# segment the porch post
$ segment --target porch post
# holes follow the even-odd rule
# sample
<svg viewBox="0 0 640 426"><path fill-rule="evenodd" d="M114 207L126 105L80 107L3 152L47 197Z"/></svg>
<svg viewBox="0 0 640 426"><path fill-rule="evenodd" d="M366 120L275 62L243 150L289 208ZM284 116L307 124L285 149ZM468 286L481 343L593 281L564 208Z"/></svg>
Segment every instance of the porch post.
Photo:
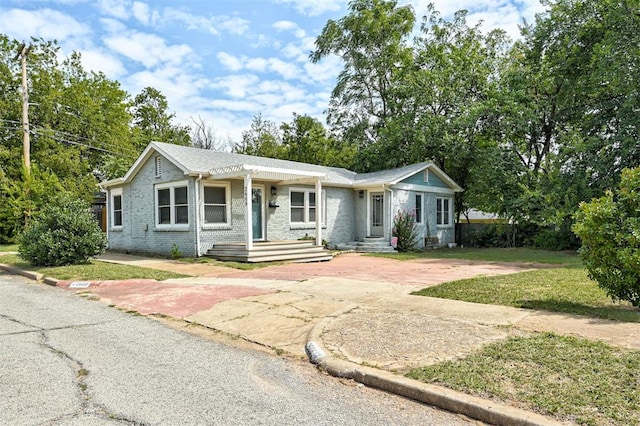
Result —
<svg viewBox="0 0 640 426"><path fill-rule="evenodd" d="M252 212L252 177L251 173L247 173L244 180L245 192L245 246L247 251L252 250L253 244L253 235Z"/></svg>
<svg viewBox="0 0 640 426"><path fill-rule="evenodd" d="M323 208L322 193L322 185L319 177L316 182L316 245L322 245L322 215L324 207Z"/></svg>

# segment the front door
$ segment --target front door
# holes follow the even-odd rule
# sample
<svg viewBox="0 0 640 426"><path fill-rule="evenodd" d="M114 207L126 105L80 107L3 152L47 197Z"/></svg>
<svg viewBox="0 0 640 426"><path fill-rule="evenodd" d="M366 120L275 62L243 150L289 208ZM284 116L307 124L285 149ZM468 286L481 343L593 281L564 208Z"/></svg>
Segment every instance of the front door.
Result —
<svg viewBox="0 0 640 426"><path fill-rule="evenodd" d="M253 238L254 241L259 241L264 240L264 214L263 191L263 187L257 187L253 186L252 189L252 216Z"/></svg>
<svg viewBox="0 0 640 426"><path fill-rule="evenodd" d="M371 236L384 236L384 193L371 193L370 220L370 232Z"/></svg>

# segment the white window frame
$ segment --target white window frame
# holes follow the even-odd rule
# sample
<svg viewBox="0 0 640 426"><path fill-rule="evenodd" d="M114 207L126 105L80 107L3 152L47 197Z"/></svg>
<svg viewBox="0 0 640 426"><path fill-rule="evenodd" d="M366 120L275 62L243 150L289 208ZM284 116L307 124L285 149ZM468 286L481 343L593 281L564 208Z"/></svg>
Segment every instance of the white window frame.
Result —
<svg viewBox="0 0 640 426"><path fill-rule="evenodd" d="M123 225L124 218L123 211L123 195L122 197L123 192L122 188L118 188L110 190L110 213L109 211L110 219L110 225L112 229L122 229ZM115 197L120 197L120 205L121 207L120 212L121 224L116 226L115 221L115 200L114 202Z"/></svg>
<svg viewBox="0 0 640 426"><path fill-rule="evenodd" d="M425 169L423 172L423 182L425 183L429 183L429 169Z"/></svg>
<svg viewBox="0 0 640 426"><path fill-rule="evenodd" d="M424 221L424 194L422 193L415 193L415 198L414 196L415 204L415 220L417 224L422 224ZM418 197L420 197L419 206L418 203Z"/></svg>
<svg viewBox="0 0 640 426"><path fill-rule="evenodd" d="M202 228L228 228L231 224L231 184L228 182L203 182L200 189L200 197L201 203L200 213L202 220L201 222ZM205 197L204 195L205 187L221 187L225 188L225 200L226 222L214 223L206 223L205 220Z"/></svg>
<svg viewBox="0 0 640 426"><path fill-rule="evenodd" d="M167 182L169 183L158 184L154 186L154 191L155 199L154 203L155 215L155 226L159 229L188 229L190 225L189 217L190 211L189 194L190 190L189 189L188 180L181 180L183 181ZM176 207L175 198L175 189L185 187L187 188L187 195L188 223L176 223L176 218L175 211ZM170 199L170 223L164 224L159 223L160 217L158 210L159 208L159 199L158 192L165 189L169 189Z"/></svg>
<svg viewBox="0 0 640 426"><path fill-rule="evenodd" d="M436 197L436 216L437 226L442 227L453 227L453 199L450 197ZM438 215L442 218L445 218L444 201L447 201L448 207L448 213L446 217L448 223L441 223L437 221ZM438 204L440 204L441 208L439 211Z"/></svg>
<svg viewBox="0 0 640 426"><path fill-rule="evenodd" d="M311 221L309 219L309 193L316 193L315 188L293 188L289 188L289 222L291 226L302 226L306 227L315 226L316 222L315 220ZM303 216L305 221L301 222L293 222L291 216L291 211L292 207L291 202L291 193L296 192L304 193L304 203L303 207L304 211ZM321 193L322 214L321 219L322 226L326 226L327 207L326 206L326 190L322 190ZM317 210L318 200L316 195L316 214L318 214Z"/></svg>

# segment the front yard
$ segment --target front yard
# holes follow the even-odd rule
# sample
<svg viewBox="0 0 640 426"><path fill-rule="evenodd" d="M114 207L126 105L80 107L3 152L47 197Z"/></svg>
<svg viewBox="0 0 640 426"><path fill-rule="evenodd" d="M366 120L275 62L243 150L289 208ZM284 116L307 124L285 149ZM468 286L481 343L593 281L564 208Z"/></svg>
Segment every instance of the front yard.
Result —
<svg viewBox="0 0 640 426"><path fill-rule="evenodd" d="M406 376L421 381L442 385L463 392L508 403L565 421L588 425L640 425L640 352L614 347L601 342L547 333L520 333L523 335L488 345L473 355L457 360L444 362L410 371ZM522 249L466 249L462 250L436 250L424 253L399 254L394 256L403 259L428 258L452 258L501 262L545 263L545 267L534 271L493 277L481 277L445 283L412 293L417 295L551 311L626 322L640 322L640 311L625 302L615 303L591 280L575 254Z"/></svg>

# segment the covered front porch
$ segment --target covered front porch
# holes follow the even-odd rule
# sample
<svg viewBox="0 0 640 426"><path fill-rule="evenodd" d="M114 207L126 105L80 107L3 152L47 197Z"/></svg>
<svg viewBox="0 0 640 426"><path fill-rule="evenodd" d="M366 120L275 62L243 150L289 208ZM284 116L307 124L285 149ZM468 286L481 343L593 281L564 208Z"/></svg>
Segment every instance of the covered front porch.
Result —
<svg viewBox="0 0 640 426"><path fill-rule="evenodd" d="M246 164L237 165L211 170L208 177L208 181L223 180L243 181L242 200L236 195L236 200L241 201L244 209L243 216L242 234L244 238L215 244L204 255L220 260L228 260L245 262L290 261L305 262L331 260L332 256L325 250L322 241L322 226L323 198L318 196L314 199L315 219L310 221L309 235L304 240L282 239L282 235L278 236L273 231L274 239L269 234L268 227L281 226L277 220L270 225L270 218L266 211L281 207L270 200L269 196L278 192L280 188L298 185L312 186L317 194L322 194L322 182L325 177L323 173ZM285 212L289 209L285 206Z"/></svg>

